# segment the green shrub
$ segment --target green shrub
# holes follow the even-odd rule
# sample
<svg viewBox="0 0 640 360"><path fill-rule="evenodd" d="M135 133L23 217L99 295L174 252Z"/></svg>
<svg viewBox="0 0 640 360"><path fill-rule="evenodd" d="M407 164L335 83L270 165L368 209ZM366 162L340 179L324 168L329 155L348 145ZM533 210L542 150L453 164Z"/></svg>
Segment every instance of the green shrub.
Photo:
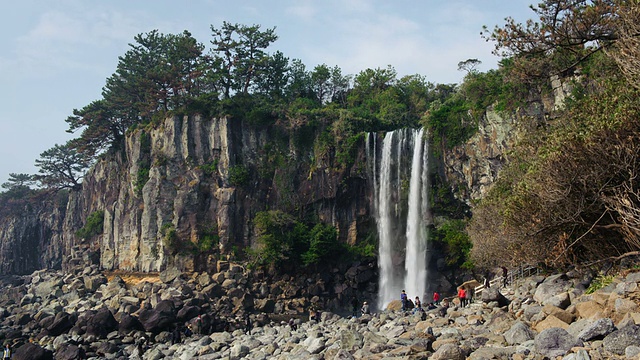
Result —
<svg viewBox="0 0 640 360"><path fill-rule="evenodd" d="M470 252L473 245L465 231L465 221L452 219L445 222L440 227L436 229L433 235L436 241L442 242L445 246L447 254L445 258L446 263L450 266L462 266L467 267L472 266L472 262L470 260Z"/></svg>
<svg viewBox="0 0 640 360"><path fill-rule="evenodd" d="M595 278L587 289L585 293L590 294L596 292L596 291L601 289L612 283L614 279L614 276L610 275L605 275L601 274Z"/></svg>
<svg viewBox="0 0 640 360"><path fill-rule="evenodd" d="M166 250L169 254L175 254L179 251L178 246L179 244L178 239L177 232L173 224L170 223L162 225L161 232L163 235L163 245Z"/></svg>
<svg viewBox="0 0 640 360"><path fill-rule="evenodd" d="M234 186L242 186L248 184L249 180L250 180L249 173L248 169L242 165L234 165L229 168L229 183Z"/></svg>
<svg viewBox="0 0 640 360"><path fill-rule="evenodd" d="M219 163L218 159L216 159L211 162L212 163L204 164L200 166L206 176L211 176L217 172L218 168L218 163Z"/></svg>
<svg viewBox="0 0 640 360"><path fill-rule="evenodd" d="M83 239L88 239L92 237L103 233L104 211L100 210L101 211L96 211L90 214L87 219L84 226L76 232L76 236L77 236Z"/></svg>

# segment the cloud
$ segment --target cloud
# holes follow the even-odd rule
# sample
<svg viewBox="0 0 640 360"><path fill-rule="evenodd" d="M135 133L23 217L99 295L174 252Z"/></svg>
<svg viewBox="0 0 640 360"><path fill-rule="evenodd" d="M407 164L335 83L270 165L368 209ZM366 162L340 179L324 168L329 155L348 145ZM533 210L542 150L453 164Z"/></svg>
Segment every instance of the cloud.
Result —
<svg viewBox="0 0 640 360"><path fill-rule="evenodd" d="M307 21L313 21L317 13L317 9L315 5L312 1L306 0L308 1L299 1L295 3L296 4L285 8L285 13L294 17L298 20Z"/></svg>
<svg viewBox="0 0 640 360"><path fill-rule="evenodd" d="M140 22L136 20L135 15L112 11L102 11L98 9L75 8L68 11L50 10L43 12L39 17L36 24L28 32L16 38L11 58L5 58L0 63L3 68L11 67L18 70L19 75L33 77L42 77L51 76L61 71L88 69L96 67L96 62L86 60L114 47L123 48L132 40L132 34L135 34Z"/></svg>

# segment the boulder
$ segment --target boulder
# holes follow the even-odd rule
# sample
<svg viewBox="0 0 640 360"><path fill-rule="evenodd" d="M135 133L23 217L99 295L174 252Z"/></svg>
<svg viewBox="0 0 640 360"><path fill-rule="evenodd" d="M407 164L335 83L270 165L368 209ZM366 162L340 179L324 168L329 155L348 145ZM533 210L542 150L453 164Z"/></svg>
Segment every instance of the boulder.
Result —
<svg viewBox="0 0 640 360"><path fill-rule="evenodd" d="M129 314L123 314L118 325L118 332L121 334L127 334L133 331L140 330L144 330L143 326L139 319Z"/></svg>
<svg viewBox="0 0 640 360"><path fill-rule="evenodd" d="M537 302L542 304L548 299L567 291L571 287L571 283L568 277L564 274L559 274L557 275L549 276L537 287L534 294L534 298Z"/></svg>
<svg viewBox="0 0 640 360"><path fill-rule="evenodd" d="M45 349L38 345L33 343L26 343L15 350L13 355L12 360L54 360L53 352Z"/></svg>
<svg viewBox="0 0 640 360"><path fill-rule="evenodd" d="M438 349L430 358L434 360L464 360L465 358L464 353L460 347L454 344L449 343L441 346Z"/></svg>
<svg viewBox="0 0 640 360"><path fill-rule="evenodd" d="M506 332L504 333L504 337L508 344L511 345L521 344L526 341L531 340L535 338L535 333L529 326L522 322L518 321Z"/></svg>
<svg viewBox="0 0 640 360"><path fill-rule="evenodd" d="M65 312L60 312L56 314L56 315L53 321L50 325L46 327L47 330L51 336L57 336L67 332L68 330L72 328L75 323L77 319L73 316Z"/></svg>
<svg viewBox="0 0 640 360"><path fill-rule="evenodd" d="M481 295L481 299L484 303L497 302L500 307L507 306L509 305L509 300L504 297L498 288L494 287L492 288L484 289Z"/></svg>
<svg viewBox="0 0 640 360"><path fill-rule="evenodd" d="M104 338L111 332L118 328L118 323L109 309L105 307L103 307L94 314L87 319L86 334L89 335L93 335L99 338Z"/></svg>
<svg viewBox="0 0 640 360"><path fill-rule="evenodd" d="M588 324L578 335L578 339L583 341L598 340L602 339L609 334L615 330L615 326L612 320L608 318L602 318L604 319L599 319Z"/></svg>
<svg viewBox="0 0 640 360"><path fill-rule="evenodd" d="M158 303L156 307L151 310L144 309L140 311L139 319L145 330L156 334L162 331L170 331L172 326L176 319L176 314L173 302L169 300L163 300Z"/></svg>
<svg viewBox="0 0 640 360"><path fill-rule="evenodd" d="M603 345L605 349L610 352L618 355L622 355L625 353L625 349L629 346L637 346L640 342L640 325L630 325L612 332L603 339Z"/></svg>
<svg viewBox="0 0 640 360"><path fill-rule="evenodd" d="M549 328L541 332L535 337L534 342L536 351L550 358L554 358L558 356L563 356L575 346L582 346L582 342L574 337L565 330L561 328Z"/></svg>
<svg viewBox="0 0 640 360"><path fill-rule="evenodd" d="M178 278L183 274L180 270L175 267L171 267L161 272L159 275L160 280L165 284L173 282L173 281Z"/></svg>
<svg viewBox="0 0 640 360"><path fill-rule="evenodd" d="M66 343L61 345L61 347L56 351L55 356L55 360L71 360L82 359L86 358L86 354L84 349L73 344Z"/></svg>

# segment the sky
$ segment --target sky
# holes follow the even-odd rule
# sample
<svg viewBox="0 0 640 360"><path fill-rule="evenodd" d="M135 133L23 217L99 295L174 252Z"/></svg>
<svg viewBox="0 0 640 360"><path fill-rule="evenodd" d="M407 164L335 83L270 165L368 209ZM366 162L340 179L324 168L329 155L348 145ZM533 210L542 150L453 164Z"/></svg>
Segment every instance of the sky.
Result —
<svg viewBox="0 0 640 360"><path fill-rule="evenodd" d="M491 54L494 44L486 41L480 35L483 25L493 28L503 24L508 16L522 22L536 15L529 9L530 0L237 0L105 0L101 1L73 0L21 0L4 3L0 20L0 183L5 183L10 173L38 173L34 164L42 152L79 135L66 133L69 125L64 121L73 111L101 98L101 92L107 78L115 72L119 57L125 54L136 35L156 30L164 34L176 34L187 30L209 50L212 26L219 28L224 21L248 25L259 24L263 30L274 27L279 39L266 50L270 53L280 51L291 59L301 59L309 71L319 64L338 65L344 74L356 74L368 68L394 67L399 76L421 74L431 83L459 83L465 74L456 67L461 60L478 59L483 63L477 69L483 71L496 68L499 58Z"/></svg>

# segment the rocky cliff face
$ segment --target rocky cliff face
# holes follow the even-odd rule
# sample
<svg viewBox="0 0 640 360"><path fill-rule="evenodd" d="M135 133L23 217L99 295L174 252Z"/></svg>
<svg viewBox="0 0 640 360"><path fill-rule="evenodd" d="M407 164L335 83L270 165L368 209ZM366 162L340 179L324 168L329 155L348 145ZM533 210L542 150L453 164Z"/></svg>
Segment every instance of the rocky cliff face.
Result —
<svg viewBox="0 0 640 360"><path fill-rule="evenodd" d="M26 211L23 217L5 216L0 233L0 260L2 273L27 273L38 268L64 266L72 257L72 248L78 244L99 251L102 268L142 271L157 271L172 266L185 270L205 270L214 260L250 245L252 240L252 220L256 212L279 209L296 212L302 217L313 212L320 221L336 226L342 241L352 243L373 224L368 212L368 195L364 170L364 153L359 152L354 167L345 169L333 163L332 157L311 161L310 149L296 147L286 135L273 133L273 128L250 127L226 118L210 119L195 116L168 118L156 126L131 131L127 137L125 149L116 155L105 156L86 174L81 191L71 192L66 207L54 209L46 201ZM75 232L85 225L88 216L98 211L104 211L103 233L86 241L79 239ZM207 252L202 249L212 244L215 248Z"/></svg>

